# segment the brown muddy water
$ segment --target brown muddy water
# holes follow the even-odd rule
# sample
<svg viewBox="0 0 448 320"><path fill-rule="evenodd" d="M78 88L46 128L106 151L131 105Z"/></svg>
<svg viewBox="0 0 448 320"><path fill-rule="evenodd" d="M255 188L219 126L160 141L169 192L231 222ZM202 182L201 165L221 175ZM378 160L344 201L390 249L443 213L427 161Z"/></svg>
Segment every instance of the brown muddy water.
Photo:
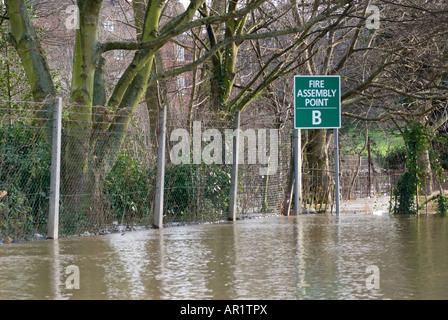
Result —
<svg viewBox="0 0 448 320"><path fill-rule="evenodd" d="M0 299L274 299L448 299L448 218L434 216L380 216L361 214L343 214L339 215L304 215L293 217L272 217L214 224L173 227L99 236L91 236L0 245Z"/></svg>

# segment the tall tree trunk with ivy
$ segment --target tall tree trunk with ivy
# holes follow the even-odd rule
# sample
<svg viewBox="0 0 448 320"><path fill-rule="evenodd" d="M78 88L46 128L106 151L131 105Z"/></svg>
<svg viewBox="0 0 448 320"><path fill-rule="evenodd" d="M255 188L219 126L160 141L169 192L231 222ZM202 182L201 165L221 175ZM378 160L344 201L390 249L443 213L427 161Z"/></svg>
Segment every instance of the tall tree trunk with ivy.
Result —
<svg viewBox="0 0 448 320"><path fill-rule="evenodd" d="M404 137L407 149L406 172L400 176L394 191L393 198L394 205L393 212L399 214L413 214L418 212L418 201L419 191L421 190L422 182L421 177L426 177L421 166L424 165L429 165L429 156L428 161L420 159L421 154L425 154L424 150L428 150L429 146L427 133L427 129L420 123L411 123L410 128L411 129L405 128Z"/></svg>
<svg viewBox="0 0 448 320"><path fill-rule="evenodd" d="M418 175L419 173L419 177L421 184L421 195L427 196L432 194L433 190L433 181L432 168L430 160L430 147L428 141L421 146L417 152L416 159L419 170Z"/></svg>

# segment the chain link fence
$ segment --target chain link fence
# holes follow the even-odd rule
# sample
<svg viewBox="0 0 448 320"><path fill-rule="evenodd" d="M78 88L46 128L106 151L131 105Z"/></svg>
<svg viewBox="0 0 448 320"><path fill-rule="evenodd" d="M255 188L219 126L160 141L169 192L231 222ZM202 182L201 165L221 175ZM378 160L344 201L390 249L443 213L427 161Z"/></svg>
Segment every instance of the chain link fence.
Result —
<svg viewBox="0 0 448 320"><path fill-rule="evenodd" d="M114 131L109 124L117 115L109 114L105 117L101 107L84 110L78 106L64 106L62 138L61 207L59 226L60 235L99 233L134 229L151 226L153 219L156 194L156 185L159 119L158 111L134 118L125 134L120 131ZM232 159L233 115L215 112L190 112L170 111L167 118L165 174L163 212L164 225L227 220L229 206ZM242 142L242 156L239 167L237 200L238 218L245 218L252 214L280 213L286 178L289 172L291 149L290 130L280 129L281 125L267 116L254 116L244 115L241 122ZM91 113L93 121L83 118Z"/></svg>
<svg viewBox="0 0 448 320"><path fill-rule="evenodd" d="M198 113L170 112L167 121L167 164L165 174L165 222L172 223L195 221L213 221L227 219L230 196L232 159L231 155L234 131L232 115L221 113L205 112ZM280 213L284 190L286 185L284 179L288 172L291 149L290 134L287 130L279 130L280 124L267 115L259 116L243 114L241 118L240 156L238 173L237 202L238 218L244 218L255 213ZM181 154L188 147L190 153Z"/></svg>
<svg viewBox="0 0 448 320"><path fill-rule="evenodd" d="M196 221L216 221L226 217L229 201L231 169L231 165L227 164L223 156L225 151L223 138L226 130L231 130L232 121L226 120L226 115L215 114L211 112L199 113L189 113L177 111L168 112L167 123L167 140L165 177L164 218L165 223L180 223ZM208 139L217 147L213 150L207 148L204 139ZM209 159L202 159L207 155Z"/></svg>
<svg viewBox="0 0 448 320"><path fill-rule="evenodd" d="M156 192L159 116L158 112L148 112L144 106L140 106L136 116L129 122L119 113L111 113L102 107L85 107L65 105L62 114L62 130L59 215L59 235L64 236L123 231L149 227L153 224ZM231 185L233 136L234 132L233 115L220 112L183 112L171 110L168 114L166 126L166 151L163 214L164 226L197 222L209 222L228 219ZM51 132L53 112L47 105L24 102L16 102L0 108L0 240L44 238L47 231L50 193L51 159ZM292 123L279 121L274 115L249 112L243 112L240 117L240 155L237 190L237 218L245 218L262 214L287 214L284 205L286 199L291 199ZM340 169L341 195L343 201L382 194L389 195L401 172L386 172L374 164L369 170L365 160L342 155ZM304 160L302 169L303 187L302 207L305 212L334 212L334 149L329 142L327 168L323 169ZM304 159L309 158L305 152Z"/></svg>
<svg viewBox="0 0 448 320"><path fill-rule="evenodd" d="M51 146L45 136L48 132L45 124L53 118L50 111L42 110L42 105L34 103L15 101L17 102L8 102L0 108L0 240L8 242L16 238L42 238L46 231L46 227L49 203L50 168L51 160Z"/></svg>
<svg viewBox="0 0 448 320"><path fill-rule="evenodd" d="M343 170L341 172L341 195L344 200L352 200L371 197L379 195L390 196L392 187L396 185L400 176L405 170L387 170L380 167L378 163L369 159L368 157L350 156L346 155L341 158L342 166Z"/></svg>
<svg viewBox="0 0 448 320"><path fill-rule="evenodd" d="M256 164L249 164L249 159L240 167L239 180L238 207L242 215L265 213L284 213L283 204L288 192L288 177L290 173L291 161L293 154L293 131L291 122L282 122L274 116L267 114L242 114L241 130L245 132L255 128L257 132L257 159ZM249 157L253 155L254 149L250 150L249 146L245 145L245 154ZM266 138L262 137L266 132Z"/></svg>
<svg viewBox="0 0 448 320"><path fill-rule="evenodd" d="M157 155L154 148L151 144L150 132L141 129L135 125L137 120L133 119L130 124L125 120L120 119L121 115L110 113L102 107L65 106L63 114L62 144L61 153L61 190L59 231L60 235L104 233L130 230L150 225L154 205L156 161ZM129 126L130 130L123 130L123 126Z"/></svg>

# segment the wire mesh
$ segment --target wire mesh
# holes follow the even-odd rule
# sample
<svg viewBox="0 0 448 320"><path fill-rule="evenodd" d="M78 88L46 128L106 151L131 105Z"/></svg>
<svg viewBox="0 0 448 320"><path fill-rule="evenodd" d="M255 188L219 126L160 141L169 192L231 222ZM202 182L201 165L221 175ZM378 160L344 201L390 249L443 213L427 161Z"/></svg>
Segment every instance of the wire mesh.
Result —
<svg viewBox="0 0 448 320"><path fill-rule="evenodd" d="M254 128L258 131L257 134L264 131L269 132L269 138L266 142L266 152L262 151L268 156L264 161L258 157L256 164L250 164L248 160L245 164L240 166L238 202L238 207L242 215L247 215L253 213L276 214L282 212L282 203L285 197L292 153L292 131L290 123L285 124L278 121L275 117L267 115L256 115L248 116L243 115L242 128L243 131ZM265 143L257 139L257 156L260 156L259 151L264 148ZM248 150L248 146L246 143L245 148L245 154L249 157L250 153L255 151Z"/></svg>
<svg viewBox="0 0 448 320"><path fill-rule="evenodd" d="M225 162L225 137L226 131L233 131L231 119L225 114L206 112L199 113L195 112L190 113L174 111L168 113L167 124L167 162L165 173L164 221L168 224L202 221L213 221L225 219L227 215L229 201L231 164ZM217 147L207 155L207 138Z"/></svg>
<svg viewBox="0 0 448 320"><path fill-rule="evenodd" d="M60 236L121 231L151 226L154 212L157 165L159 113L155 112L139 112L129 121L118 112L112 113L101 107L72 106L64 105L63 112L59 232ZM227 220L232 164L233 115L220 112L183 112L171 110L168 114L164 198L164 224ZM41 238L45 236L49 205L52 109L48 105L15 101L7 103L0 110L0 239ZM273 115L242 112L241 117L241 142L237 192L237 208L240 219L255 214L284 213L282 206L288 195L288 184L292 161L292 123L279 121ZM366 159L342 155L340 167L341 197L346 200L390 194L391 187L396 184L401 171L385 171L374 163L369 169ZM330 213L334 206L334 161L332 143L328 143L327 165L323 167L305 160L312 158L305 152L302 172L303 198L302 208Z"/></svg>
<svg viewBox="0 0 448 320"><path fill-rule="evenodd" d="M103 233L128 230L150 225L154 199L154 188L156 155L150 143L150 132L142 131L138 126L134 126L120 119L120 114L110 114L102 107L67 106L65 110L65 117L63 122L62 143L61 202L59 231L61 235Z"/></svg>
<svg viewBox="0 0 448 320"><path fill-rule="evenodd" d="M180 139L172 138L173 133L180 128L184 129L185 136L191 138L187 144L191 152L182 164L169 164L166 169L165 196L166 222L193 221L211 221L223 219L227 219L230 191L232 160L231 156L233 135L234 131L232 115L220 113L203 113L190 114L177 112L169 114L168 127L169 154L176 150ZM288 173L290 157L290 132L283 130L279 131L280 124L266 115L262 116L254 116L243 113L241 119L240 155L237 194L237 206L239 218L244 218L251 214L279 213L281 209L281 203L285 186L285 178Z"/></svg>
<svg viewBox="0 0 448 320"><path fill-rule="evenodd" d="M46 231L46 224L48 211L51 156L51 146L46 138L47 130L46 124L52 120L52 114L45 110L41 109L42 105L38 104L17 101L13 102L7 100L4 107L0 107L0 240L6 242L19 239L30 238L42 238Z"/></svg>
<svg viewBox="0 0 448 320"><path fill-rule="evenodd" d="M397 182L399 177L403 172L403 170L386 170L380 167L376 162L372 162L369 164L367 157L351 156L347 155L341 158L342 165L341 176L341 195L343 200L351 200L371 197L379 195L390 195L391 189Z"/></svg>

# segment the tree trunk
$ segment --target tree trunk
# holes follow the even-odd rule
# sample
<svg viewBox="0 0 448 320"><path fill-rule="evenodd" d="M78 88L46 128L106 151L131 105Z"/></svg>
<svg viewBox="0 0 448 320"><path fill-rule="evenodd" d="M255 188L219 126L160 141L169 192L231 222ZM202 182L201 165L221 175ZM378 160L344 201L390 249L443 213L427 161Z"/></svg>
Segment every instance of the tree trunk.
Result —
<svg viewBox="0 0 448 320"><path fill-rule="evenodd" d="M309 130L309 141L306 147L306 155L309 168L314 171L312 175L312 179L308 179L308 185L309 191L312 197L312 201L315 205L315 210L325 210L327 206L331 201L332 197L331 198L330 185L331 177L329 173L329 166L328 149L330 138L330 134L324 129L317 129L315 130Z"/></svg>
<svg viewBox="0 0 448 320"><path fill-rule="evenodd" d="M15 48L21 60L25 72L30 85L34 101L46 103L40 108L49 112L53 112L54 102L56 95L56 90L52 79L50 70L44 53L40 45L34 26L30 20L27 9L27 6L24 0L7 0L5 3L9 18L11 31L9 39ZM46 127L45 134L46 141L50 142L52 134L52 121L47 121L39 124Z"/></svg>
<svg viewBox="0 0 448 320"><path fill-rule="evenodd" d="M103 90L103 85L95 84L95 70L99 69L98 64L101 60L97 51L98 47L96 28L99 20L99 12L102 1L98 0L78 2L80 13L80 27L77 31L74 62L71 99L76 111L72 116L67 132L65 155L65 193L75 197L68 197L70 211L76 213L95 210L101 214L102 210L100 201L103 182L116 160L133 114L146 90L151 72L155 55L160 47L153 47L137 51L132 62L120 78L108 102L104 108L104 115L99 118L96 125L92 125L92 105L96 90ZM161 12L163 7L164 0L149 1L144 17L144 23L138 37L144 42L153 40L157 37ZM202 1L193 2L187 11L176 22L185 23L191 19ZM108 119L108 112L113 112L113 120Z"/></svg>
<svg viewBox="0 0 448 320"><path fill-rule="evenodd" d="M420 170L419 178L421 182L421 195L431 195L433 191L433 182L428 146L425 144L421 149L417 151L417 165Z"/></svg>
<svg viewBox="0 0 448 320"><path fill-rule="evenodd" d="M236 74L235 68L240 44L232 42L219 51L212 57L211 62L212 75L210 83L211 110L220 110L225 109L229 112L227 105L232 92ZM215 31L211 25L207 26L207 31L211 47L218 42L242 34L246 21L247 14L237 19L230 19L225 22L224 36L221 35L222 32L218 25ZM212 11L220 14L225 11L224 2L220 1L212 1ZM237 10L238 4L238 0L233 0L228 2L227 11L229 13Z"/></svg>
<svg viewBox="0 0 448 320"><path fill-rule="evenodd" d="M92 194L89 189L91 174L89 159L91 155L90 142L92 131L92 115L94 95L95 72L98 65L99 57L96 53L99 17L102 1L79 1L78 5L80 13L79 18L80 28L76 30L75 48L73 66L72 85L70 98L71 108L70 119L65 130L64 171L61 178L63 189L64 209L69 214L79 214L83 211L89 210L93 204L91 200Z"/></svg>
<svg viewBox="0 0 448 320"><path fill-rule="evenodd" d="M294 170L295 172L294 160L295 162L294 156L294 152L291 152L290 158L290 162L289 166L287 184L284 193L282 206L281 207L281 213L284 215L289 215L291 210L291 205L293 196L294 188L293 188L295 177Z"/></svg>

